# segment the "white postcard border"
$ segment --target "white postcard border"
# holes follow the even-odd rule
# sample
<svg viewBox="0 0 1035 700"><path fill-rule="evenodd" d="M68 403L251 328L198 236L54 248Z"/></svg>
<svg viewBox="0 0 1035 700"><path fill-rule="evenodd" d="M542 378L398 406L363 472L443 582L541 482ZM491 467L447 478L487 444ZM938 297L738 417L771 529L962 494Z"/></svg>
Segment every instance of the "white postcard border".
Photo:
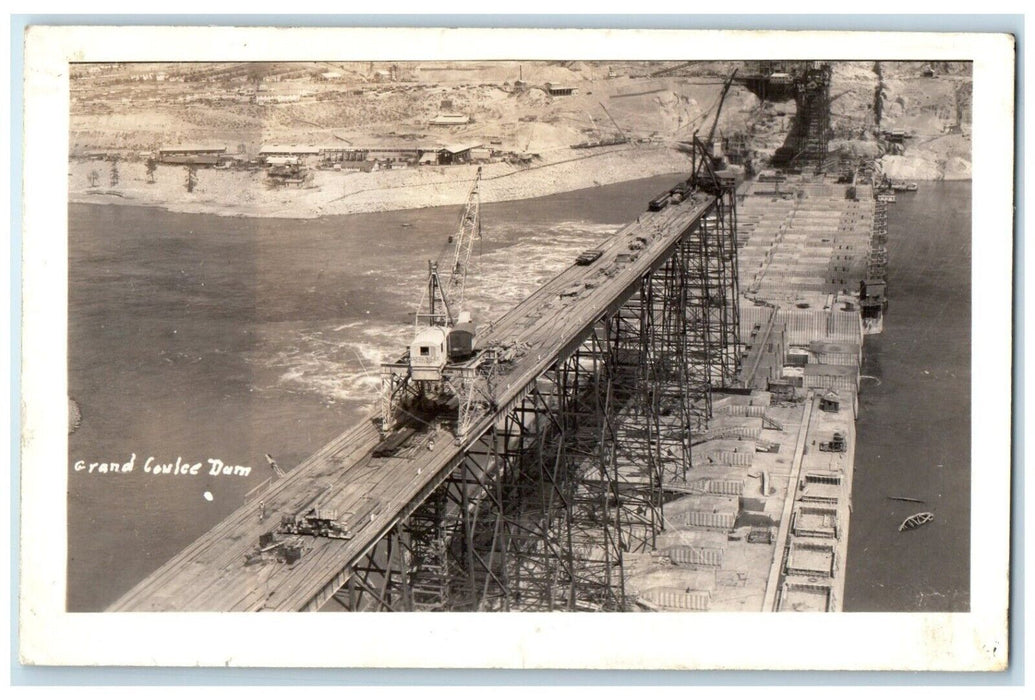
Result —
<svg viewBox="0 0 1035 700"><path fill-rule="evenodd" d="M20 656L24 663L73 665L262 666L282 667L561 668L996 670L1005 667L1007 652L1010 470L1014 48L1011 37L989 34L867 33L629 30L288 29L207 27L34 27L28 31L25 70L22 399ZM627 615L494 614L301 615L65 613L67 441L67 245L68 63L79 61L357 60L534 59L602 60L842 59L973 60L974 69L972 406L972 463L971 613L961 614L889 614L785 615L736 613Z"/></svg>

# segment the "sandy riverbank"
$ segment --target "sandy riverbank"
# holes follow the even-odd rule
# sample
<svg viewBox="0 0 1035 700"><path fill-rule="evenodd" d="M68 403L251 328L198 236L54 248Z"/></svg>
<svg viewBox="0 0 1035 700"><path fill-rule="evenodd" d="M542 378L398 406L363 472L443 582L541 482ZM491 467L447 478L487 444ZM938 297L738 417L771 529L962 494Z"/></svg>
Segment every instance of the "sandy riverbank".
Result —
<svg viewBox="0 0 1035 700"><path fill-rule="evenodd" d="M462 204L475 177L476 166L422 167L366 173L360 172L314 171L313 183L302 187L290 186L270 188L264 171L198 170L195 191L187 193L184 167L159 166L153 183L148 183L143 162L120 162L118 185L110 186L110 164L96 161L70 161L69 201L162 207L171 211L236 216L302 218ZM542 196L669 173L690 171L689 156L665 146L630 145L588 153L576 151L560 152L542 164L525 167L496 163L483 166L481 197L482 202L508 201ZM98 186L89 187L89 172L98 171Z"/></svg>

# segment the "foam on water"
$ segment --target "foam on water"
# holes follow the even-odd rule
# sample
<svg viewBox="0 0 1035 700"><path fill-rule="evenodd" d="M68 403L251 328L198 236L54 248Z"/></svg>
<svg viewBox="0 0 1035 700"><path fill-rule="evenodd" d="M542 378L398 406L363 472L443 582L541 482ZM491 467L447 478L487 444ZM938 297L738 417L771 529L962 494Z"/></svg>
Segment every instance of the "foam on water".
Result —
<svg viewBox="0 0 1035 700"><path fill-rule="evenodd" d="M291 326L264 333L258 348L247 356L248 361L272 372L268 379L256 385L258 391L281 390L308 393L330 402L374 402L377 398L380 386L379 365L403 352L413 333L412 317L407 323L387 324L382 321L352 321L329 328L299 328ZM478 325L499 318L541 285L567 267L581 250L599 243L615 232L614 226L578 221L566 221L546 228L532 229L511 224L499 226L485 233L487 251L473 255L467 285L465 307L472 312ZM411 271L399 276L399 283L386 291L386 297L394 296L401 304L409 301L414 311L426 278Z"/></svg>
<svg viewBox="0 0 1035 700"><path fill-rule="evenodd" d="M264 335L258 348L246 356L247 362L269 371L260 373L255 388L259 391L283 390L313 394L325 401L369 402L376 399L380 385L379 366L390 350L401 348L407 335L404 328L378 324L349 323L324 331L286 329Z"/></svg>

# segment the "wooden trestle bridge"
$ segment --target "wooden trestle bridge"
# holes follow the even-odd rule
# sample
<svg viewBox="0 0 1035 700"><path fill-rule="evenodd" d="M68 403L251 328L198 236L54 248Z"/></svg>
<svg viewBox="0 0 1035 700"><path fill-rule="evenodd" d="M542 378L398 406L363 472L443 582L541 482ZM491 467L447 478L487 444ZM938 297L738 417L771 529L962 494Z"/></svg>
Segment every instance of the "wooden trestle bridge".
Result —
<svg viewBox="0 0 1035 700"><path fill-rule="evenodd" d="M341 435L272 484L262 496L241 507L119 599L111 611L296 611L340 607L352 610L622 610L626 605L622 560L625 553L649 550L660 529L666 495L686 482L692 444L710 416L710 391L734 385L739 362L735 195L731 187L684 189L658 211L649 211L599 245L600 256L587 265L573 264L480 333L478 359L454 368L461 406L443 414L425 413L397 423L386 438L374 418ZM336 531L284 527L304 514L336 522Z"/></svg>

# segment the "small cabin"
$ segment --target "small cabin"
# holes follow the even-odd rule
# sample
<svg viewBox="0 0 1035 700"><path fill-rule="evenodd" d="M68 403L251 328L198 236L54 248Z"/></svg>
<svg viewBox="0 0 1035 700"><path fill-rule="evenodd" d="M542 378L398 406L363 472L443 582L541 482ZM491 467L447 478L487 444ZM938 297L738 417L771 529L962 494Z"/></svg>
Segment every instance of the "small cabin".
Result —
<svg viewBox="0 0 1035 700"><path fill-rule="evenodd" d="M447 359L447 330L440 326L430 326L419 331L410 346L410 359L411 377L418 381L441 381L441 373Z"/></svg>
<svg viewBox="0 0 1035 700"><path fill-rule="evenodd" d="M821 411L828 412L840 412L840 398L838 394L832 390L825 393L820 399L819 407Z"/></svg>

